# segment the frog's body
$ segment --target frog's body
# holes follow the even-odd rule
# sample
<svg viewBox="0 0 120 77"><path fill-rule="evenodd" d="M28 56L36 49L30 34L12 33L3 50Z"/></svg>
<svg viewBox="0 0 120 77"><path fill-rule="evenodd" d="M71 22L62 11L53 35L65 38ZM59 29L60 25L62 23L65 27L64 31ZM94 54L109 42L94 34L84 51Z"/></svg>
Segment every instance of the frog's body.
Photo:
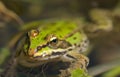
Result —
<svg viewBox="0 0 120 77"><path fill-rule="evenodd" d="M26 67L34 67L39 66L46 63L50 62L59 61L72 61L76 58L72 57L70 56L72 56L71 52L75 52L76 54L80 54L82 52L86 51L86 50L88 47L89 42L86 36L77 24L77 23L69 21L59 21L55 22L49 22L43 23L43 24L39 26L40 23L38 23L38 27L31 30L27 33L27 41L24 45L21 51L19 51L19 55L17 57L19 65L20 64ZM89 61L87 60L86 60L87 62Z"/></svg>

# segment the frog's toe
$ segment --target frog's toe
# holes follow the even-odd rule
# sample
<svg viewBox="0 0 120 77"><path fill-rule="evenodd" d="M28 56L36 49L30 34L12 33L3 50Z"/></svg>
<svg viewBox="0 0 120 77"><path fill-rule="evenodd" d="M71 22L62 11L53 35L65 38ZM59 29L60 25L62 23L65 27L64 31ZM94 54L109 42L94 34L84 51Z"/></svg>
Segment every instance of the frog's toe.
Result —
<svg viewBox="0 0 120 77"><path fill-rule="evenodd" d="M88 57L84 56L85 67L86 66L87 67L89 63L89 61Z"/></svg>
<svg viewBox="0 0 120 77"><path fill-rule="evenodd" d="M83 55L81 56L84 58L81 58L81 63L84 69L85 68L88 66L89 62L89 61L88 57L87 57Z"/></svg>

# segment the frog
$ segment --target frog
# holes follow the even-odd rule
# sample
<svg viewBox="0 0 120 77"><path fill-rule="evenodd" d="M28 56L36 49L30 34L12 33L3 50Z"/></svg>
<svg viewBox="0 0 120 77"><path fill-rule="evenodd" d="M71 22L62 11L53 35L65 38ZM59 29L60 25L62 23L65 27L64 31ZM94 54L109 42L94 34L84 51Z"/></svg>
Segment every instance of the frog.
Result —
<svg viewBox="0 0 120 77"><path fill-rule="evenodd" d="M73 69L77 69L78 67L86 72L86 69L89 63L89 60L85 55L81 54L88 50L89 45L89 41L86 35L82 30L82 27L78 25L81 25L73 21L67 20L59 20L57 21L42 21L34 22L31 24L35 26L31 28L25 33L24 34L19 41L16 47L16 51L17 51L14 56L13 63L13 65L9 68L11 69L15 68L19 65L26 68L32 68L39 67L45 64L54 63L60 62L61 60L64 64L64 62L68 62L70 63L70 67L66 70L60 70L62 74L66 72L69 74L65 75L62 75L62 77L70 77L70 74ZM8 73L8 76L7 73L5 77L14 77L13 75ZM7 71L9 71L8 69ZM14 72L16 72L15 70ZM60 75L58 76L60 77Z"/></svg>

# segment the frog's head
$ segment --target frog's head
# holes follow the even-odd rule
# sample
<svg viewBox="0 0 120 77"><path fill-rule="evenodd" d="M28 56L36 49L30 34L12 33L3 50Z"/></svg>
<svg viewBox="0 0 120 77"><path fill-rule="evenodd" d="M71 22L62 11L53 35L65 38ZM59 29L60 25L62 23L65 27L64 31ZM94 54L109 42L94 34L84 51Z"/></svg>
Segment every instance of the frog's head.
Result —
<svg viewBox="0 0 120 77"><path fill-rule="evenodd" d="M65 54L69 51L71 51L76 48L77 45L80 49L81 43L83 40L84 42L83 37L83 33L78 32L77 27L75 23L67 22L68 23L64 22L56 22L58 23L54 23L50 24L50 23L40 27L41 28L33 29L30 31L28 33L30 44L29 48L27 53L28 53L29 56L34 57L39 57L44 58L55 57L60 56Z"/></svg>

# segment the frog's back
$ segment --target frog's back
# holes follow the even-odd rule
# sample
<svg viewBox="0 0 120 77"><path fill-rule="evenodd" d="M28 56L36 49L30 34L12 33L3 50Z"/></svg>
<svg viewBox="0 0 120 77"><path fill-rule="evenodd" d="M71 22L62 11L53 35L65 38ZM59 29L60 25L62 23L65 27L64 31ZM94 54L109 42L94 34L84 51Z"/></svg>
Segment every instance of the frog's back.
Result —
<svg viewBox="0 0 120 77"><path fill-rule="evenodd" d="M58 36L56 37L62 38L66 36L67 34L71 34L70 33L78 28L77 24L75 22L65 21L58 21L56 22L49 22L45 23L41 26L39 28L40 31L42 32L43 36L44 37L48 35L49 34L54 34Z"/></svg>

